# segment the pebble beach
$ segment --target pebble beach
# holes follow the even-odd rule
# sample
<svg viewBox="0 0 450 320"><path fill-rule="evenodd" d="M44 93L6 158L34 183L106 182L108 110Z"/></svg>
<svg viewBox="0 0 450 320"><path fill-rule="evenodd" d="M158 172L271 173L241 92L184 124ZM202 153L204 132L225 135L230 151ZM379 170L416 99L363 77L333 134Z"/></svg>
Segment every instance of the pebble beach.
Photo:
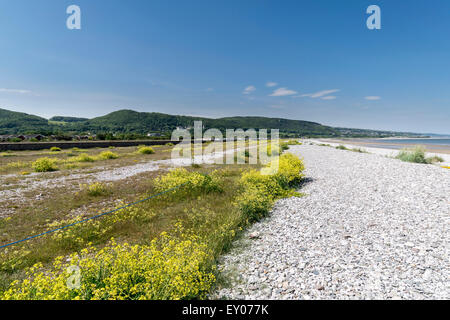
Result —
<svg viewBox="0 0 450 320"><path fill-rule="evenodd" d="M222 258L219 268L225 280L209 298L216 299L222 298L231 299L450 299L449 233L450 219L450 170L434 165L408 163L379 154L360 153L315 145L290 146L290 152L304 159L306 167L304 184L300 191L306 195L300 198L291 198L278 201L269 217L251 227L234 245L230 252Z"/></svg>

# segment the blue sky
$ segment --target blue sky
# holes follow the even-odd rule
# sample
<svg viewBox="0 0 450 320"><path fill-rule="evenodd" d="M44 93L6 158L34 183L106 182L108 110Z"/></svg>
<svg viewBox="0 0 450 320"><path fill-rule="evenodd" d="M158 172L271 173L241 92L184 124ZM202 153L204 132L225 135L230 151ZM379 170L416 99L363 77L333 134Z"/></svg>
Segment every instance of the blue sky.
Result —
<svg viewBox="0 0 450 320"><path fill-rule="evenodd" d="M336 126L421 132L450 133L450 0L381 1L349 0L272 1L242 0L177 1L65 0L30 1L26 0L0 1L0 107L44 116L63 115L94 117L124 108L143 111L215 117L242 115L272 116L313 121ZM66 29L66 8L73 3L80 6L82 14L82 30ZM366 8L372 4L381 6L382 30L368 30Z"/></svg>

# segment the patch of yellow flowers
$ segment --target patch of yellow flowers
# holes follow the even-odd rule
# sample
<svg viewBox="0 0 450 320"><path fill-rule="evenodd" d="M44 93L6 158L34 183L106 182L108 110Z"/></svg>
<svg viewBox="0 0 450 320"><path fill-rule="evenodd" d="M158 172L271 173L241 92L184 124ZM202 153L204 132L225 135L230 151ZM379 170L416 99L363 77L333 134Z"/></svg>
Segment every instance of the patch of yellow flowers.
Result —
<svg viewBox="0 0 450 320"><path fill-rule="evenodd" d="M44 270L42 264L37 264L27 271L27 280L13 282L8 290L0 295L1 300L114 300L167 299L174 300L198 297L203 298L215 281L215 276L204 267L210 262L209 254L206 246L201 244L193 235L190 239L179 239L171 237L163 233L159 239L153 241L148 245L140 245L118 244L112 240L110 244L102 249L87 248L67 259L60 257L55 260L50 270ZM68 281L73 275L70 271L69 266L76 266L80 269L79 286L75 287L68 285Z"/></svg>
<svg viewBox="0 0 450 320"><path fill-rule="evenodd" d="M220 192L222 189L220 185L221 183L218 173L215 171L208 175L193 171L189 171L184 168L178 168L171 171L167 174L155 180L155 187L157 191L162 192L172 189L183 184L182 188L172 191L172 194L175 194L185 192Z"/></svg>
<svg viewBox="0 0 450 320"><path fill-rule="evenodd" d="M271 163L260 171L252 170L243 174L240 181L243 192L236 200L242 212L252 221L257 220L265 216L269 211L276 199L291 196L297 195L292 187L301 180L304 167L303 161L291 154L284 154L274 161L278 161L278 166L275 166Z"/></svg>
<svg viewBox="0 0 450 320"><path fill-rule="evenodd" d="M266 216L276 199L295 195L294 186L303 178L304 162L291 154L284 154L277 159L278 171L271 163L260 171L252 170L243 173L239 181L242 192L236 199L239 210L235 218L222 221L218 226L213 218L214 212L206 214L194 211L189 214L189 222L195 228L184 234L181 225L177 225L179 232L172 235L163 233L147 245L131 245L127 243L118 244L113 240L103 248L94 248L87 242L100 237L109 237L114 226L123 221L138 221L154 217L155 213L136 207L127 208L106 216L99 220L94 220L54 233L52 239L67 245L87 246L87 248L68 257L59 257L55 259L52 266L44 268L42 264L37 264L27 270L26 279L19 281L14 281L6 291L0 294L0 300L9 299L93 300L183 299L204 298L215 282L214 259L222 250L226 243L230 243L242 226ZM220 190L221 178L226 176L227 172L217 172L207 175L182 169L177 169L156 180L156 189L161 192L185 183L186 192L207 192ZM207 226L211 224L211 230L204 239L194 235L196 225ZM73 277L71 266L79 267L79 286L75 287L68 285L68 281ZM56 228L64 225L81 221L82 217L50 223L48 228ZM29 253L25 251L14 254L8 262L8 267L20 262L20 258ZM0 266L6 270L6 266Z"/></svg>

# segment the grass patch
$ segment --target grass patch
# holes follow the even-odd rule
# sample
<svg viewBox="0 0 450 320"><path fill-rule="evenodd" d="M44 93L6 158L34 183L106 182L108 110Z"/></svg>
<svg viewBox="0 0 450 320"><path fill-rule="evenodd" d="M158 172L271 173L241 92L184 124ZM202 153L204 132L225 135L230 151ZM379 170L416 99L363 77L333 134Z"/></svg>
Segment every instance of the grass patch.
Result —
<svg viewBox="0 0 450 320"><path fill-rule="evenodd" d="M99 154L99 158L103 160L117 159L119 156L117 154L110 151L104 151Z"/></svg>
<svg viewBox="0 0 450 320"><path fill-rule="evenodd" d="M139 147L138 152L138 153L143 154L154 154L155 152L153 148L151 147L145 146L141 146L143 147Z"/></svg>
<svg viewBox="0 0 450 320"><path fill-rule="evenodd" d="M428 157L426 157L425 148L421 146L417 146L412 149L404 149L400 151L396 157L398 159L402 161L416 163L426 164L430 164L438 162L442 162L445 160L438 156Z"/></svg>
<svg viewBox="0 0 450 320"><path fill-rule="evenodd" d="M342 145L340 145L336 147L336 149L341 150L349 150L346 146Z"/></svg>
<svg viewBox="0 0 450 320"><path fill-rule="evenodd" d="M108 194L109 189L107 185L103 183L97 182L89 185L85 184L80 186L80 187L83 193L84 192L89 196L93 197L102 196Z"/></svg>

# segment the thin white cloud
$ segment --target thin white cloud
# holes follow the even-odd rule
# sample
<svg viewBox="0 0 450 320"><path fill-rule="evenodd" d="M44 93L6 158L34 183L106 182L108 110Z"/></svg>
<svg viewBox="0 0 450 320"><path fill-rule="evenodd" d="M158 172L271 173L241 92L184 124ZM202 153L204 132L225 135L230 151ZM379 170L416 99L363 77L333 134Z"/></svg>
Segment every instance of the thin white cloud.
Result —
<svg viewBox="0 0 450 320"><path fill-rule="evenodd" d="M291 90L290 90L286 88L279 88L275 90L270 96L278 97L281 96L288 96L297 94L298 92Z"/></svg>
<svg viewBox="0 0 450 320"><path fill-rule="evenodd" d="M31 91L22 89L12 89L4 88L0 88L0 92L10 93L23 94L27 94L31 93Z"/></svg>
<svg viewBox="0 0 450 320"><path fill-rule="evenodd" d="M274 82L267 82L266 85L268 87L274 87L278 85L278 83Z"/></svg>
<svg viewBox="0 0 450 320"><path fill-rule="evenodd" d="M336 96L325 96L320 98L323 100L333 100L337 98Z"/></svg>
<svg viewBox="0 0 450 320"><path fill-rule="evenodd" d="M250 94L256 90L256 86L255 88L252 84L251 86L246 87L243 92L243 94Z"/></svg>
<svg viewBox="0 0 450 320"><path fill-rule="evenodd" d="M378 96L366 96L364 99L372 101L380 100L382 98Z"/></svg>
<svg viewBox="0 0 450 320"><path fill-rule="evenodd" d="M325 90L314 93L308 94L304 94L298 97L305 97L316 98L320 98L333 93L341 91L338 89L332 89L330 90Z"/></svg>

